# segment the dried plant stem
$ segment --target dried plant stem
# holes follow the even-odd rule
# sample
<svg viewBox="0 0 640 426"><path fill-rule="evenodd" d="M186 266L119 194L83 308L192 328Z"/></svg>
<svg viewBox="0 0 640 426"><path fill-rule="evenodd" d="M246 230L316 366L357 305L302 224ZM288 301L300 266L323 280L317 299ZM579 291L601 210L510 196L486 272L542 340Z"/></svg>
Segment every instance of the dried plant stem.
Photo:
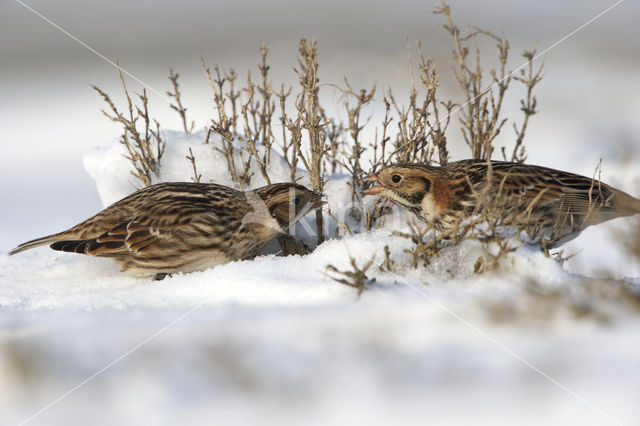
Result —
<svg viewBox="0 0 640 426"><path fill-rule="evenodd" d="M207 68L203 58L201 58L202 67L214 94L214 102L216 106L217 116L211 120L211 129L222 137L222 147L213 147L224 156L229 174L232 180L242 189L250 187L251 181L253 174L250 170L252 155L244 155L249 152L241 148L236 149L236 142L234 141L237 129L238 114L237 113L237 100L240 95L235 90L235 81L238 75L232 70L228 73L223 73L218 66L214 66L215 77L208 67ZM227 114L226 105L227 99L231 105L231 115ZM225 91L225 85L228 80L230 87L228 92ZM238 159L241 167L236 164L236 159Z"/></svg>
<svg viewBox="0 0 640 426"><path fill-rule="evenodd" d="M157 121L150 118L148 107L148 99L145 88L141 95L137 95L142 106L134 106L121 71L118 67L118 72L128 106L128 115L121 113L107 94L95 85L90 86L99 93L108 105L111 112L102 111L107 118L122 125L123 131L120 141L127 151L126 157L131 163L134 169L131 173L144 186L151 185L154 177L158 174L160 163L166 144L160 129L160 125ZM137 124L139 119L142 119L143 131L138 130ZM155 126L155 131L152 125L152 121Z"/></svg>
<svg viewBox="0 0 640 426"><path fill-rule="evenodd" d="M297 167L298 158L293 139L293 134L287 137L287 123L288 121L286 111L286 102L292 91L290 87L287 92L282 84L280 90L276 95L278 97L280 110L280 121L282 129L282 140L281 145L283 153L283 156L289 168L289 179L292 183L296 181Z"/></svg>
<svg viewBox="0 0 640 426"><path fill-rule="evenodd" d="M194 174L191 180L196 183L200 183L202 175L197 172L196 163L196 161L192 151L192 147L189 147L189 155L186 156L186 159L190 161L191 165L192 165L193 173Z"/></svg>
<svg viewBox="0 0 640 426"><path fill-rule="evenodd" d="M166 92L167 95L175 100L175 104L171 102L170 107L178 113L182 120L183 128L185 133L190 134L193 130L195 123L192 121L189 127L187 119L186 114L187 109L182 105L181 98L181 94L179 89L179 85L178 81L179 75L178 73L174 73L173 68L170 68L168 77L172 84L173 88L173 92L169 91Z"/></svg>
<svg viewBox="0 0 640 426"><path fill-rule="evenodd" d="M509 45L508 40L503 37L499 37L488 31L474 28L467 35L462 35L452 19L449 6L442 2L440 7L436 8L434 13L444 15L447 22L443 26L453 39L454 47L454 59L458 65L454 69L454 73L465 97L460 120L465 141L471 150L471 157L475 159L490 159L493 149L492 142L499 134L506 120L500 117L500 112L505 93L513 75L506 72L506 64L508 59ZM484 88L483 71L480 62L480 52L477 39L478 35L484 35L496 41L498 50L499 68L489 70L493 83L488 89ZM475 54L475 64L470 66L467 59L472 48ZM497 96L493 92L492 87L497 87ZM470 41L473 47L466 45Z"/></svg>
<svg viewBox="0 0 640 426"><path fill-rule="evenodd" d="M295 122L288 120L288 125L293 137L292 141L298 155L309 175L313 189L322 192L324 188L324 179L323 158L326 153L325 134L324 128L327 124L324 113L320 107L318 98L319 84L317 76L318 63L317 58L317 44L315 39L308 43L306 39L302 39L299 44L299 67L296 71L302 91L297 97L296 104L298 115ZM323 218L322 212L319 208L316 212L316 228L318 245L324 241ZM303 130L308 134L308 154L303 152L301 135Z"/></svg>
<svg viewBox="0 0 640 426"><path fill-rule="evenodd" d="M335 274L334 276L328 275L332 280L337 282L357 289L358 297L369 287L375 283L375 278L369 278L366 273L373 264L374 266L375 256L373 257L360 268L357 264L356 259L350 256L350 263L352 270L341 271L332 265L327 265L327 270Z"/></svg>
<svg viewBox="0 0 640 426"><path fill-rule="evenodd" d="M533 63L533 59L537 53L535 49L531 51L525 51L522 55L528 62L527 69L521 69L519 76L514 77L514 80L518 81L525 85L527 90L525 98L521 100L521 109L524 114L523 123L519 129L515 123L513 125L516 136L516 142L510 157L508 161L519 162L523 163L527 157L523 143L529 120L532 115L536 114L537 99L533 94L533 89L541 80L544 67L544 60L534 72ZM504 148L503 146L503 157L507 159Z"/></svg>
<svg viewBox="0 0 640 426"><path fill-rule="evenodd" d="M345 106L348 118L348 126L346 128L351 140L343 154L345 160L339 161L351 176L351 201L358 199L358 192L362 186L364 174L360 162L360 158L366 149L361 140L360 135L362 131L369 122L371 118L367 118L363 124L361 114L364 107L372 101L376 91L375 84L370 91L361 90L357 93L353 90L346 78L344 80L346 89L342 90L347 96L355 98L356 101L355 106L351 106L347 100Z"/></svg>

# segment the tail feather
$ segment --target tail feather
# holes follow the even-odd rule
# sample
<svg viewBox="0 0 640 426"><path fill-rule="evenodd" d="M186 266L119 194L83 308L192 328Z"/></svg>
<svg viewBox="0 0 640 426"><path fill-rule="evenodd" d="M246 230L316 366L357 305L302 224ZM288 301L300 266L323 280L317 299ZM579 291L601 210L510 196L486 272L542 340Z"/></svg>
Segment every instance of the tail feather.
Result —
<svg viewBox="0 0 640 426"><path fill-rule="evenodd" d="M74 237L64 232L32 240L21 244L9 252L9 255L13 255L23 251L46 245L49 245L51 249L59 251L93 255L96 256L112 256L120 254L122 250L115 250L124 248L124 241L114 241L98 242L96 238L90 239L69 239Z"/></svg>
<svg viewBox="0 0 640 426"><path fill-rule="evenodd" d="M614 204L617 209L621 211L622 214L626 216L635 214L640 213L640 199L634 197L628 194L618 190L614 194Z"/></svg>
<svg viewBox="0 0 640 426"><path fill-rule="evenodd" d="M47 236L28 241L19 245L11 250L8 255L13 255L23 251L29 250L34 248L53 243L59 240L59 234L55 234Z"/></svg>

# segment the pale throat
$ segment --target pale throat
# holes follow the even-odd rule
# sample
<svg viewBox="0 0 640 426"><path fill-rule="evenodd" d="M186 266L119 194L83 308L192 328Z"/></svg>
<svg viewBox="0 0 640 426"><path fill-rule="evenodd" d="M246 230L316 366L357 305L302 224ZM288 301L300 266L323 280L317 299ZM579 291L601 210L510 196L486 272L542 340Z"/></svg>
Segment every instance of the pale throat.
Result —
<svg viewBox="0 0 640 426"><path fill-rule="evenodd" d="M439 218L441 213L440 209L437 206L432 193L427 193L423 198L421 203L422 215L427 219L431 220Z"/></svg>
<svg viewBox="0 0 640 426"><path fill-rule="evenodd" d="M441 212L438 208L434 199L433 194L427 192L419 205L414 205L410 203L405 199L397 194L393 191L386 189L384 189L381 195L393 201L410 209L420 216L422 216L425 220L429 221L440 218Z"/></svg>

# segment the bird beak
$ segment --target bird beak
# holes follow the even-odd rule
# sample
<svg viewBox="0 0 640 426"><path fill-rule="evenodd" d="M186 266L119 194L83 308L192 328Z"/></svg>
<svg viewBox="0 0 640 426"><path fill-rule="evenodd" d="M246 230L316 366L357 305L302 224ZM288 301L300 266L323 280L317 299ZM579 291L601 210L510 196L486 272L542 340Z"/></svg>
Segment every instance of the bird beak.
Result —
<svg viewBox="0 0 640 426"><path fill-rule="evenodd" d="M372 182L375 184L372 186L362 191L362 194L367 195L375 195L383 191L385 188L380 181L377 175L376 174L372 174L363 179L367 182ZM376 183L378 184L380 185L376 185Z"/></svg>
<svg viewBox="0 0 640 426"><path fill-rule="evenodd" d="M322 193L317 191L313 191L310 201L311 203L311 209L314 210L320 208L325 204L326 204L326 200L321 199L326 195Z"/></svg>

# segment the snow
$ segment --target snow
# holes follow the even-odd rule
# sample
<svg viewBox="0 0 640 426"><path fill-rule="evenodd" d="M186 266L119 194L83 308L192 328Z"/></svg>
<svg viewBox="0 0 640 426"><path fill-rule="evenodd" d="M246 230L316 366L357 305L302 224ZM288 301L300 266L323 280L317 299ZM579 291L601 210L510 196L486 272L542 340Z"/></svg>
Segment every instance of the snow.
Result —
<svg viewBox="0 0 640 426"><path fill-rule="evenodd" d="M446 419L447 423L504 423L537 424L544 422L600 424L638 419L640 341L638 307L617 296L606 297L607 291L621 286L638 292L638 281L600 281L594 293L592 280L566 271L561 264L527 245L505 259L497 270L478 275L473 272L474 261L484 252L481 244L470 240L446 251L425 268L412 269L403 250L411 247L410 241L391 232L406 229L407 212L397 209L376 231L330 238L308 256L277 256L274 249L250 261L234 262L201 272L171 276L159 282L122 275L110 261L37 249L14 257L0 256L0 305L1 309L0 408L6 423L20 422L47 407L32 423L171 423L314 424L393 423L422 424L427 419ZM166 159L159 178L187 180L192 170L184 155L191 146L205 178L229 184L223 160L202 142L202 136L168 132ZM84 165L95 181L104 206L133 191L121 145L115 141L86 155ZM359 298L355 290L328 278L327 264L346 270L351 256L362 266L374 255L380 264L384 246L389 245L396 268L391 272L372 267L369 274L377 279ZM350 207L346 176L334 176L327 185L328 205L337 216L344 217ZM51 406L46 406L94 375L98 375ZM274 167L285 166L274 156ZM296 228L302 233L311 223Z"/></svg>

